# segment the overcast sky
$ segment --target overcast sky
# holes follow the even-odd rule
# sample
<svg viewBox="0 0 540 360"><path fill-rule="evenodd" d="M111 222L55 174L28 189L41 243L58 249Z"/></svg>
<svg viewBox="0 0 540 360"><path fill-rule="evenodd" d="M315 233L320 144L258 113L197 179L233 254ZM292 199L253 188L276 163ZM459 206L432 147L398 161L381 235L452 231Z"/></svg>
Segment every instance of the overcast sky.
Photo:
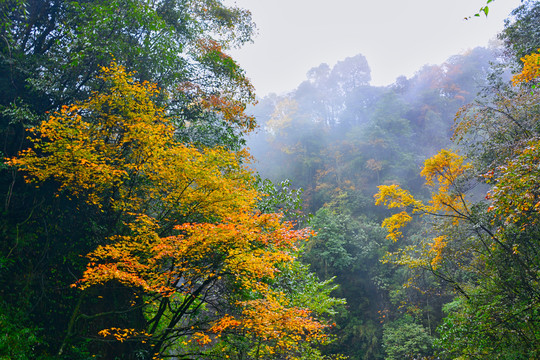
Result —
<svg viewBox="0 0 540 360"><path fill-rule="evenodd" d="M252 44L248 44L241 49L232 51L232 55L244 68L257 89L258 96L264 96L271 92L282 93L293 89L305 79L307 70L324 62L332 66L338 61L360 53L366 56L371 69L372 85L386 85L392 83L399 75L412 76L423 64L440 64L452 55L460 53L476 46L486 46L503 27L503 21L509 14L511 10L520 4L520 0L497 0L490 4L489 17L474 17L468 21L463 18L472 15L485 4L485 0L228 0L227 3L234 3L251 11L259 32Z"/></svg>

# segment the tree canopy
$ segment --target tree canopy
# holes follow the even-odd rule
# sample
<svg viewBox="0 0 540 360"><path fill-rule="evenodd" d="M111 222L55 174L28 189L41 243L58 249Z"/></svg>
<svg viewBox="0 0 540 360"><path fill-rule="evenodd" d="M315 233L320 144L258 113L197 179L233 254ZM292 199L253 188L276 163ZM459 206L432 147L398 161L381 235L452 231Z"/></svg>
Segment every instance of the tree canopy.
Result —
<svg viewBox="0 0 540 360"><path fill-rule="evenodd" d="M246 113L246 106L255 100L253 89L243 70L225 51L250 41L255 27L248 11L216 1L40 1L2 1L0 60L0 109L3 162L0 177L3 186L0 259L0 323L8 332L1 338L0 357L23 359L103 359L212 358L321 358L319 347L331 341L329 321L342 301L331 296L332 282L320 280L297 260L314 232L296 225L289 216L302 207L293 193L284 198L268 184L263 188L250 166L251 157L244 146L244 136L256 128L255 118Z"/></svg>

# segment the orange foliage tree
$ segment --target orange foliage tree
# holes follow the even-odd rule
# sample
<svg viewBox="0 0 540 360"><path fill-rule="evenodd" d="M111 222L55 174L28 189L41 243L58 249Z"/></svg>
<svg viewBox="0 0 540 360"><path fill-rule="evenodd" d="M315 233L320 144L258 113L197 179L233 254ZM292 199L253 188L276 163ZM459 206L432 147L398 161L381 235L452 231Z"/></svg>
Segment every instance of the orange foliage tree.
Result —
<svg viewBox="0 0 540 360"><path fill-rule="evenodd" d="M254 175L244 164L249 155L244 151L233 152L220 147L209 148L197 147L179 142L165 109L156 105L154 99L160 92L154 84L134 81L122 66L113 63L100 72L105 90L94 93L88 100L64 107L36 128L31 129L33 147L8 160L9 164L23 171L27 181L39 184L52 181L57 184L57 195L84 202L108 215L107 233L88 256L88 266L80 279L73 286L79 288L87 302L97 301L100 306L77 307L70 322L72 329L83 324L96 332L91 336L97 341L117 341L106 357L131 349L157 357L207 350L225 332L243 333L264 340L259 353L269 354L293 351L307 343L325 342L325 326L307 306L294 301L278 287L272 285L281 268L294 265L299 242L307 240L311 231L293 229L293 224L282 221L280 214L262 214L255 209L260 196L254 186ZM199 101L203 107L222 114L227 121L236 119L249 130L254 124L235 103L210 98ZM112 307L105 312L101 307Z"/></svg>

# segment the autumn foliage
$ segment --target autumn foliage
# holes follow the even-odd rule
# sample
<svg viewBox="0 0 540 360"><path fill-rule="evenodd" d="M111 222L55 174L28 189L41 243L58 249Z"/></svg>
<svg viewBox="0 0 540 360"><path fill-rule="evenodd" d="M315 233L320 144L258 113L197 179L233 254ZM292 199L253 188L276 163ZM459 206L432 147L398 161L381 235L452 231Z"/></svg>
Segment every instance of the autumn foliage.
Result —
<svg viewBox="0 0 540 360"><path fill-rule="evenodd" d="M384 205L390 209L395 208L401 209L402 211L384 219L382 225L388 232L387 238L397 241L403 236L402 229L413 220L412 215L416 214L420 216L428 215L444 217L452 220L453 225L458 225L461 220L467 219L470 215L469 206L462 193L456 187L460 178L464 176L471 164L464 164L464 159L455 153L444 149L425 161L421 175L426 179L425 184L431 191L431 197L427 204L414 198L409 192L396 185L379 185L379 191L375 196L375 205ZM446 235L442 234L426 241L417 256L410 256L410 249L406 249L400 254L393 254L398 263L415 267L419 266L437 268L442 260L444 250L447 244Z"/></svg>
<svg viewBox="0 0 540 360"><path fill-rule="evenodd" d="M87 255L88 264L83 276L72 286L90 294L108 297L117 285L132 292L116 312L141 314L145 319L124 327L115 326L105 327L98 332L102 339L133 342L159 356L169 351L183 352L180 340L198 343L202 347L218 340L222 332L235 332L260 339L264 346L257 351L268 354L294 350L303 342L324 343L326 326L309 309L292 304L285 294L272 286L280 267L295 262L299 244L313 235L310 231L293 229L293 224L282 221L280 214L263 214L256 210L256 201L260 196L254 187L254 174L243 164L248 160L246 151L232 152L220 147L204 148L182 143L175 139L175 128L164 107L157 106L154 100L161 93L155 84L137 81L121 66L114 62L103 69L100 77L106 90L93 93L89 100L62 107L39 126L29 130L34 146L7 162L23 171L28 182L39 184L53 181L57 186L57 195L83 201L116 219L96 248ZM244 110L217 98L201 99L202 104L232 119ZM90 318L103 318L102 323L107 323L108 315L96 312ZM246 118L241 124L249 128L254 125Z"/></svg>
<svg viewBox="0 0 540 360"><path fill-rule="evenodd" d="M522 58L523 69L511 79L514 87L494 94L487 103L478 102L464 107L457 113L454 139L468 155L470 163L456 153L445 150L426 160L421 174L426 179L427 201L420 201L398 185L382 185L375 196L376 204L401 211L386 218L382 224L388 232L388 238L399 243L398 248L387 253L383 261L408 267L409 271L427 270L454 290L455 298L446 307L447 316L440 327L442 350L451 358L467 359L493 357L503 359L538 358L538 311L540 307L537 289L540 262L538 256L538 240L540 205L539 181L540 145L538 138L538 98L539 54L533 53ZM405 233L404 227L412 223L418 228ZM415 285L416 279L412 276L406 286Z"/></svg>
<svg viewBox="0 0 540 360"><path fill-rule="evenodd" d="M525 56L520 60L523 62L523 68L521 72L513 76L512 81L513 85L515 86L519 84L530 82L534 80L540 76L540 48L537 53L533 53Z"/></svg>

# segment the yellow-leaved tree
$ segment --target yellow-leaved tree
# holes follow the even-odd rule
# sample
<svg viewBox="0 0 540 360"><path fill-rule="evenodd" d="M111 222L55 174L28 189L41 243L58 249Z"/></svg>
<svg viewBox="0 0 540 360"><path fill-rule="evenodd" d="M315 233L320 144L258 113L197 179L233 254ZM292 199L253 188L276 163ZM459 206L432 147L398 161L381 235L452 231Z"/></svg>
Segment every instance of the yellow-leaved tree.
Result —
<svg viewBox="0 0 540 360"><path fill-rule="evenodd" d="M102 356L110 358L129 351L156 357L188 354L209 349L224 332L234 332L257 337L260 345L256 354L293 353L306 343L320 343L326 340L324 323L316 318L310 309L301 305L273 284L280 270L295 263L298 242L309 239L311 231L294 229L291 223L284 222L279 214L263 214L255 209L259 197L252 172L244 165L249 155L244 151L233 152L220 147L207 148L183 143L176 139L174 126L168 118L166 109L156 105L155 96L163 96L154 84L136 81L123 67L114 62L100 72L104 90L93 93L88 100L64 107L31 131L33 147L8 160L9 164L24 172L27 182L56 184L58 196L82 202L104 214L102 237L96 240L95 249L88 254L88 267L73 285L81 290L79 304L72 315L64 346L70 343L70 337L84 335L96 342L109 342ZM243 109L216 98L198 102L212 111L221 113L226 120L243 114ZM254 124L247 118L240 120L248 129Z"/></svg>
<svg viewBox="0 0 540 360"><path fill-rule="evenodd" d="M513 85L515 86L519 84L527 83L537 79L540 75L540 49L538 49L538 53L532 53L521 58L521 60L523 63L523 67L521 72L513 76L512 81Z"/></svg>
<svg viewBox="0 0 540 360"><path fill-rule="evenodd" d="M471 213L468 204L459 188L459 180L470 169L470 164L464 164L463 158L453 152L443 149L439 153L425 161L421 175L426 179L425 183L430 189L431 197L427 203L415 199L408 191L403 189L398 185L379 185L379 192L375 195L376 205L386 205L389 209L396 208L402 210L385 219L381 225L389 231L387 237L395 242L402 236L402 228L414 219L412 215L431 215L445 219L450 219L453 225L458 225L461 220L470 219ZM397 263L415 267L419 266L434 269L438 268L443 258L443 253L447 245L446 236L443 232L437 232L417 246L411 246L400 250L396 253L388 254L387 258Z"/></svg>

